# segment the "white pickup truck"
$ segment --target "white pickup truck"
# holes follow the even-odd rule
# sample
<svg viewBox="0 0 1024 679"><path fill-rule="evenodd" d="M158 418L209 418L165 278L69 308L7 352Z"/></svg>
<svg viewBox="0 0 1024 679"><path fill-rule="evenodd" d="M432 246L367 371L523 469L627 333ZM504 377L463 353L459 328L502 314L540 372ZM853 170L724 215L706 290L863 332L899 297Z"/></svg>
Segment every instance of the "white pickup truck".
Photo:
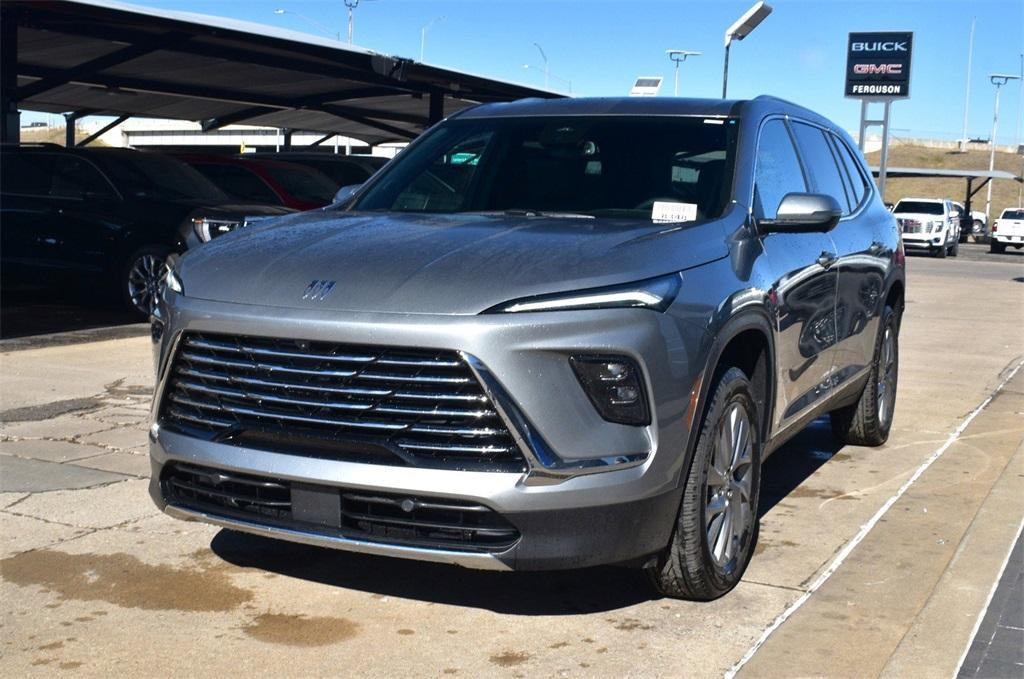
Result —
<svg viewBox="0 0 1024 679"><path fill-rule="evenodd" d="M896 205L892 211L901 230L904 247L909 251L915 250L928 253L936 257L957 256L959 249L960 225L959 220L960 213L950 200L923 198L903 198Z"/></svg>
<svg viewBox="0 0 1024 679"><path fill-rule="evenodd" d="M990 253L1003 253L1009 244L1019 250L1024 244L1024 208L1006 208L993 224L990 234Z"/></svg>

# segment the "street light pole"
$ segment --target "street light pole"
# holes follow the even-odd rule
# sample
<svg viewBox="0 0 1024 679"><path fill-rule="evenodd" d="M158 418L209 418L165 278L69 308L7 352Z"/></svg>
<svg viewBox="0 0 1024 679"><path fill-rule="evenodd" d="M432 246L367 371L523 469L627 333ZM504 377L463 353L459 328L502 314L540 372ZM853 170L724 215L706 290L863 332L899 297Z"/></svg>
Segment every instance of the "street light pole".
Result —
<svg viewBox="0 0 1024 679"><path fill-rule="evenodd" d="M549 86L549 76L548 59L542 47L538 43L534 42L533 44L536 46L540 53L544 64L544 72L545 80L544 84L546 90Z"/></svg>
<svg viewBox="0 0 1024 679"><path fill-rule="evenodd" d="M972 21L969 42L968 60L967 69L966 88L964 100L964 115L962 135L960 143L960 152L966 151L967 140L969 103L973 54L973 48L976 20L976 16Z"/></svg>
<svg viewBox="0 0 1024 679"><path fill-rule="evenodd" d="M689 56L700 56L701 52L676 49L670 49L665 51L670 59L675 63L674 86L674 96L679 97L679 73L680 63L685 61Z"/></svg>
<svg viewBox="0 0 1024 679"><path fill-rule="evenodd" d="M425 44L426 34L435 22L436 23L445 20L445 16L440 16L433 19L421 28L421 39L420 62L424 62Z"/></svg>
<svg viewBox="0 0 1024 679"><path fill-rule="evenodd" d="M347 9L348 17L348 43L353 45L354 29L354 10L358 7L361 0L344 0L344 3Z"/></svg>
<svg viewBox="0 0 1024 679"><path fill-rule="evenodd" d="M724 44L725 50L723 72L723 78L722 99L727 98L727 88L730 48L733 40L742 40L750 34L772 11L772 7L768 5L762 0L754 5L731 26L726 31L724 37Z"/></svg>
<svg viewBox="0 0 1024 679"><path fill-rule="evenodd" d="M572 95L572 81L566 78L564 78L553 73L547 73L546 77L552 78L565 84L568 89L568 94ZM523 64L523 68L536 70L544 72L544 69L534 65L528 64Z"/></svg>
<svg viewBox="0 0 1024 679"><path fill-rule="evenodd" d="M287 9L278 8L273 10L274 14L281 15L290 14L309 24L326 35L329 35L335 39L340 41L340 35L337 31L332 31L325 25L301 14Z"/></svg>
<svg viewBox="0 0 1024 679"><path fill-rule="evenodd" d="M1011 80L1018 80L1021 76L1005 74L990 74L990 82L996 87L994 109L993 125L990 143L990 172L994 170L995 151L999 109L1000 93L1001 87ZM992 179L988 181L986 204L986 216L988 223L991 223L991 218L990 211L991 207L992 185Z"/></svg>

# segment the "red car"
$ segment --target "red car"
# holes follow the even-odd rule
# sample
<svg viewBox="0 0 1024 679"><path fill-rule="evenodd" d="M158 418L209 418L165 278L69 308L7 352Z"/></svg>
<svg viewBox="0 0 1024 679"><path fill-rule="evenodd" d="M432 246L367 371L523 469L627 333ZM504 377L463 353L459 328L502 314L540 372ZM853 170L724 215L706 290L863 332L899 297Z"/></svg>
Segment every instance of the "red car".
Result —
<svg viewBox="0 0 1024 679"><path fill-rule="evenodd" d="M193 154L176 154L176 157L194 168L232 198L252 202L283 206L300 210L309 210L330 204L337 188L334 182L321 172L305 166L276 160Z"/></svg>

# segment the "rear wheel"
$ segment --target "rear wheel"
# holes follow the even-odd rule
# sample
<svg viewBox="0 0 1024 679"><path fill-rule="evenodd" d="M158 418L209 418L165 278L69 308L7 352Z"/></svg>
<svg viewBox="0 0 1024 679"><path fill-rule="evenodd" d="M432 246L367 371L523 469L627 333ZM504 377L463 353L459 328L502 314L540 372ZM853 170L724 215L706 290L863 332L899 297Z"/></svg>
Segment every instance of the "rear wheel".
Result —
<svg viewBox="0 0 1024 679"><path fill-rule="evenodd" d="M1004 243L1001 243L994 240L990 240L990 253L1001 254L1005 252L1006 246Z"/></svg>
<svg viewBox="0 0 1024 679"><path fill-rule="evenodd" d="M896 311L887 305L882 316L882 323L876 343L873 363L868 380L857 402L831 412L830 417L833 434L841 444L875 446L883 445L888 438L892 422L898 379L899 358L898 353L898 334L899 320Z"/></svg>
<svg viewBox="0 0 1024 679"><path fill-rule="evenodd" d="M728 368L717 380L689 470L682 500L671 542L655 563L645 569L655 588L665 596L695 600L712 600L730 591L739 581L748 564L756 543L758 528L757 510L761 453L760 422L750 382L744 373L736 368Z"/></svg>
<svg viewBox="0 0 1024 679"><path fill-rule="evenodd" d="M166 259L171 251L166 247L154 245L141 247L130 255L120 278L121 296L126 306L141 316L148 317L152 311L158 298L166 273Z"/></svg>

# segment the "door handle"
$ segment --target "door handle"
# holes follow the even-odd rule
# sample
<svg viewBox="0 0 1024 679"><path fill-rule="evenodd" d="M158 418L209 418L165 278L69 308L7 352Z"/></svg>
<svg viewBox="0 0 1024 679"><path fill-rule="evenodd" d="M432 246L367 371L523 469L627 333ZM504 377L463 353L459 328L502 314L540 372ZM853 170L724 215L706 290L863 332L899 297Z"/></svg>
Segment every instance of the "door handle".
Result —
<svg viewBox="0 0 1024 679"><path fill-rule="evenodd" d="M837 254L826 251L822 251L816 260L819 265L826 269L830 268L838 259Z"/></svg>

